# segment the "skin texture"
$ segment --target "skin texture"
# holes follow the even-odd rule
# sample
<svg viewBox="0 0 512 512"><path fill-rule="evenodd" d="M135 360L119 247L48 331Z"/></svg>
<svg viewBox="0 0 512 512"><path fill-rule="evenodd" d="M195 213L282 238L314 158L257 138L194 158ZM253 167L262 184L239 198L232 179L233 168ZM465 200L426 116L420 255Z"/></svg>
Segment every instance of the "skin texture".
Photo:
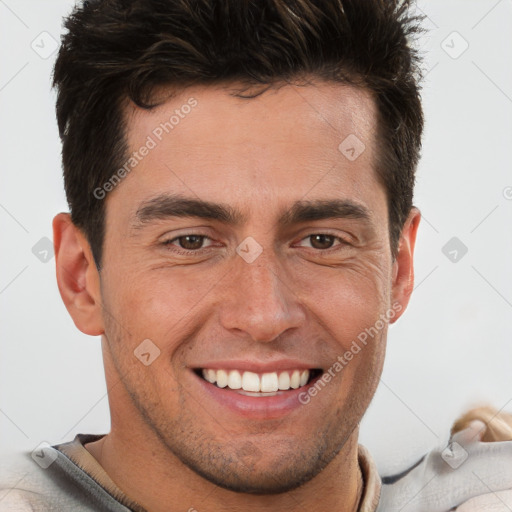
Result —
<svg viewBox="0 0 512 512"><path fill-rule="evenodd" d="M198 103L106 197L106 233L101 274L96 270L87 241L65 213L55 216L54 225L58 284L64 301L79 330L91 335L101 335L112 422L111 434L87 447L123 491L152 512L174 509L221 510L357 510L362 485L357 459L358 425L374 394L383 366L387 331L386 324L312 400L283 414L262 413L247 417L204 394L204 383L192 370L223 360L262 364L288 359L326 370L349 349L356 337L394 307L396 320L406 308L413 285L412 253L420 214L414 208L404 227L396 260L392 260L385 189L375 176L375 106L368 93L345 85L318 83L301 87L286 85L249 100L233 97L227 87L194 87L181 92L150 112L127 105L126 114L130 152L141 147L154 130L192 97ZM193 217L168 217L139 222L135 213L148 201L164 194L220 203L240 212L238 224ZM336 199L348 201L368 213L364 218L341 217L282 224L280 220L296 201L325 201ZM362 154L352 162L337 147L351 133L366 145ZM134 350L148 338L161 353L148 367L134 357ZM235 250L249 236L263 248L261 254L249 264ZM187 235L205 235L202 248L187 252L175 238ZM318 233L332 236L325 245L318 245Z"/></svg>

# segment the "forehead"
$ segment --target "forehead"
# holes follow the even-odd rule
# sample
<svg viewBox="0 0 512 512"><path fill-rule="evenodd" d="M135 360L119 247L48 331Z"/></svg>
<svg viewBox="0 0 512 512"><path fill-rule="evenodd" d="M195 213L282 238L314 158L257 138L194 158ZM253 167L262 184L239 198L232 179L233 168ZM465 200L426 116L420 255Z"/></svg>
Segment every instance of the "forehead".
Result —
<svg viewBox="0 0 512 512"><path fill-rule="evenodd" d="M365 91L348 85L319 83L305 86L288 85L270 89L255 98L244 98L233 96L234 87L209 86L193 87L183 90L152 110L144 110L131 105L126 108L127 138L130 156L138 152L137 162L133 161L128 176L112 195L123 193L125 200L120 207L133 213L141 202L162 193L169 193L224 203L238 203L240 210L254 208L269 212L272 207L303 199L360 198L362 202L371 202L371 195L381 192L374 172L376 123L375 106L370 94Z"/></svg>

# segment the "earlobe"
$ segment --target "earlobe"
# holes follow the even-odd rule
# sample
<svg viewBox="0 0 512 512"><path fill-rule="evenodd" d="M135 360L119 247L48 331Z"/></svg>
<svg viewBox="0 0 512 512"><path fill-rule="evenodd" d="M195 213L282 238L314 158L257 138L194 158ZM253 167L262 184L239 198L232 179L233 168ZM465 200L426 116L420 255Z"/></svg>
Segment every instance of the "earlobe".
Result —
<svg viewBox="0 0 512 512"><path fill-rule="evenodd" d="M393 305L398 304L401 306L400 313L393 318L392 323L398 319L405 310L408 304L414 285L414 264L413 260L416 237L421 215L418 209L413 207L405 223L401 235L397 255L393 265L392 300Z"/></svg>
<svg viewBox="0 0 512 512"><path fill-rule="evenodd" d="M57 282L62 299L77 328L86 334L93 336L104 334L101 301L99 274L95 264L89 244L83 234L72 222L69 213L59 213L53 220L53 229Z"/></svg>

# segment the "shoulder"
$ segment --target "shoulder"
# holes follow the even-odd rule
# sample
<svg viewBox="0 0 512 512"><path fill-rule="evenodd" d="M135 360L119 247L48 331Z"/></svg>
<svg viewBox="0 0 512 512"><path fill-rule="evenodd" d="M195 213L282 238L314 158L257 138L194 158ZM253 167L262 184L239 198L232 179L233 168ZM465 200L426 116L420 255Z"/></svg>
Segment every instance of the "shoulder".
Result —
<svg viewBox="0 0 512 512"><path fill-rule="evenodd" d="M29 454L16 454L4 457L0 463L0 512L9 511L16 512L51 510L51 499L48 498L52 495L53 482L47 476L31 458Z"/></svg>
<svg viewBox="0 0 512 512"><path fill-rule="evenodd" d="M457 508L455 512L510 512L512 509L512 490L506 490L504 491L490 492L473 498L467 501Z"/></svg>
<svg viewBox="0 0 512 512"><path fill-rule="evenodd" d="M511 510L509 503L512 497L512 441L482 442L473 436L475 425L453 436L447 446L442 446L433 450L407 470L393 477L383 478L379 511L392 512L411 512L421 510L427 512L443 512L455 509L459 512L489 511L498 512Z"/></svg>
<svg viewBox="0 0 512 512"><path fill-rule="evenodd" d="M105 511L120 512L129 510L111 496L89 476L60 451L48 445L32 453L18 454L0 462L0 512L43 512L54 511L93 512Z"/></svg>

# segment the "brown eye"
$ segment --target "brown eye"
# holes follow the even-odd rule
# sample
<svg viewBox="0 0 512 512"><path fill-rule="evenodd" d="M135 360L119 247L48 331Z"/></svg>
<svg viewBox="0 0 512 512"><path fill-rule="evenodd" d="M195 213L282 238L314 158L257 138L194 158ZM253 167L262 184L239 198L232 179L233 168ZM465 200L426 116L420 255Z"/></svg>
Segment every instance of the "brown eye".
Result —
<svg viewBox="0 0 512 512"><path fill-rule="evenodd" d="M321 234L316 234L314 235L310 235L311 246L316 249L328 249L332 247L336 237L331 235Z"/></svg>
<svg viewBox="0 0 512 512"><path fill-rule="evenodd" d="M203 242L206 237L201 235L187 235L176 238L178 242L180 247L187 250L196 250L202 248Z"/></svg>
<svg viewBox="0 0 512 512"><path fill-rule="evenodd" d="M208 235L189 233L170 239L165 240L161 242L161 245L165 247L169 250L177 254L186 254L190 255L193 252L200 254L215 245L213 240Z"/></svg>

